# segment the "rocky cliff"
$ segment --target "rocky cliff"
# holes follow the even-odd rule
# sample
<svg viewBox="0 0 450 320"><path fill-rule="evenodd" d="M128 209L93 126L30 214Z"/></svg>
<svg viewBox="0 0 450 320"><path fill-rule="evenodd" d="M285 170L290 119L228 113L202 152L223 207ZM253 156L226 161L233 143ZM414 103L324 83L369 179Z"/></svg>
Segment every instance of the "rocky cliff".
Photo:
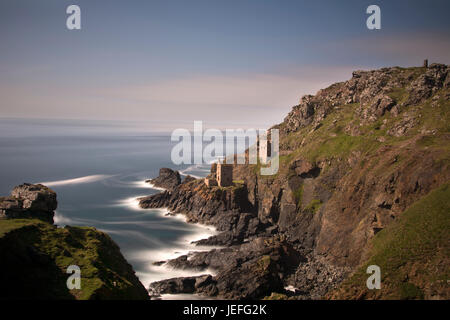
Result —
<svg viewBox="0 0 450 320"><path fill-rule="evenodd" d="M235 231L239 223L246 225L242 228L246 230L248 224L254 224L256 229L259 222L255 218L254 210L247 198L248 193L244 185L239 185L223 188L217 186L209 188L205 184L203 180L198 179L186 180L171 191L165 191L152 196L140 198L139 203L142 208L153 208L166 207L172 212L181 213L185 214L189 222L214 225L220 231Z"/></svg>
<svg viewBox="0 0 450 320"><path fill-rule="evenodd" d="M24 184L13 189L11 196L0 198L0 206L2 214L0 221L0 280L1 286L0 299L148 299L148 293L139 281L132 268L123 257L119 248L108 235L93 228L87 227L72 227L68 226L61 228L53 225L53 215L57 205L55 192L42 185ZM68 277L67 268L72 265L79 266L81 273L81 288L69 290L66 284Z"/></svg>
<svg viewBox="0 0 450 320"><path fill-rule="evenodd" d="M314 253L332 264L352 269L366 259L368 244L374 235L399 217L406 208L419 199L449 180L449 101L450 95L448 65L433 64L428 68L387 68L367 72L357 71L349 81L338 83L320 91L314 96L303 97L299 103L280 125L274 126L280 129L280 171L276 177L266 178L250 172L251 168L240 168L249 189L254 192L250 196L251 202L258 206L258 216L279 226L291 240L314 249Z"/></svg>
<svg viewBox="0 0 450 320"><path fill-rule="evenodd" d="M236 298L262 298L276 291L292 298L322 298L376 254L371 248L378 237L390 232L389 226L404 221L404 213L415 203L449 181L450 137L450 86L449 65L433 64L428 68L387 68L371 71L356 71L350 80L335 84L312 95L304 96L281 123L273 127L280 130L280 170L275 176L263 176L259 174L260 165L236 165L233 171L234 179L245 181L242 185L226 188L207 188L200 179L184 186L180 185L171 191L141 199L141 207L167 207L173 212L185 213L191 221L217 225L223 234L201 243L226 245L230 247L204 254L191 254L169 262L178 267L215 268L219 275L210 279L208 290L199 289L194 285L194 292ZM261 287L245 280L248 275L246 262L254 268L260 263L268 263L266 250L277 252L275 243L289 247L283 254L274 254L277 267L270 267L268 281ZM402 281L419 289L415 292L426 292L418 278L406 278ZM262 242L266 245L263 251L249 244ZM351 294L346 295L341 293L329 297L358 298ZM450 241L448 233L443 236L446 250ZM152 285L155 289L167 288L163 282ZM380 291L376 298L390 297L388 293ZM441 221L448 227L448 210ZM292 265L280 261L292 261L293 256L300 258ZM431 293L412 297L430 298ZM397 253L405 249L400 242ZM282 287L296 288L291 293ZM440 290L439 297L449 297ZM172 291L177 293L178 287L173 286ZM240 222L245 216L248 222Z"/></svg>

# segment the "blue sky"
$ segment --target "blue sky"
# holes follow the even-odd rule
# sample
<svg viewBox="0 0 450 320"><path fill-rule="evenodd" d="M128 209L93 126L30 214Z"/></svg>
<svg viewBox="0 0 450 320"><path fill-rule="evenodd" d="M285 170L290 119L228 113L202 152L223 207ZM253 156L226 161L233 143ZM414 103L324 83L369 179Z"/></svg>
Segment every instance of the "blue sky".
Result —
<svg viewBox="0 0 450 320"><path fill-rule="evenodd" d="M312 93L334 82L349 79L353 69L367 69L398 65L403 66L421 65L423 59L450 64L450 1L350 1L188 0L181 1L53 0L1 0L0 8L0 117L137 120L163 124L188 123L200 119L213 126L243 126L270 125L281 121L303 94ZM81 7L82 31L66 30L66 9L72 3ZM371 3L381 6L382 29L374 31L366 29L366 9Z"/></svg>

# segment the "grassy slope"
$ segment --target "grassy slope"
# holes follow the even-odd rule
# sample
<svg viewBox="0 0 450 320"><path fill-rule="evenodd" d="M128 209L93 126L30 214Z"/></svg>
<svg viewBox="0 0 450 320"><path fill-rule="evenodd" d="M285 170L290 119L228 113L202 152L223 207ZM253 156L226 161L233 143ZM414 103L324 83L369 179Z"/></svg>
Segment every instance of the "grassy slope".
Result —
<svg viewBox="0 0 450 320"><path fill-rule="evenodd" d="M415 203L402 214L401 218L377 234L373 239L370 257L366 263L362 266L334 292L330 294L328 298L339 299L418 299L446 298L450 296L448 284L450 277L449 263L450 251L450 202L450 184L445 184ZM381 290L367 290L366 281L369 276L365 271L369 265L378 265L381 269Z"/></svg>
<svg viewBox="0 0 450 320"><path fill-rule="evenodd" d="M10 219L6 220L0 220L0 238L1 238L6 234L11 231L18 229L22 227L35 224L41 222L40 220L26 219Z"/></svg>
<svg viewBox="0 0 450 320"><path fill-rule="evenodd" d="M142 292L133 281L133 277L131 268L120 254L120 250L106 234L89 227L71 227L59 228L39 220L27 219L11 219L9 220L0 220L0 249L14 247L16 257L7 256L11 259L21 258L27 254L27 248L31 247L35 251L45 256L48 261L61 271L55 278L62 277L57 281L58 291L54 293L59 295L61 290L65 288L65 283L59 283L67 278L66 272L68 265L78 265L81 270L81 290L71 290L66 297L72 296L78 299L113 298L118 299L122 298L135 299L140 297ZM32 270L35 261L30 261L28 270ZM23 266L26 273L28 266Z"/></svg>

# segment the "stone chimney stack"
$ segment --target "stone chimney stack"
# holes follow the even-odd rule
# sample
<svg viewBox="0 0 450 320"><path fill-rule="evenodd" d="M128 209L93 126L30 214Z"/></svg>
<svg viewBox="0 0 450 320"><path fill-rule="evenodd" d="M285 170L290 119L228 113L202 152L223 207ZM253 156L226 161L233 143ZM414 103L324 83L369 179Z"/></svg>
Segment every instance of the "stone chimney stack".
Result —
<svg viewBox="0 0 450 320"><path fill-rule="evenodd" d="M425 59L423 65L424 68L428 68L428 59Z"/></svg>

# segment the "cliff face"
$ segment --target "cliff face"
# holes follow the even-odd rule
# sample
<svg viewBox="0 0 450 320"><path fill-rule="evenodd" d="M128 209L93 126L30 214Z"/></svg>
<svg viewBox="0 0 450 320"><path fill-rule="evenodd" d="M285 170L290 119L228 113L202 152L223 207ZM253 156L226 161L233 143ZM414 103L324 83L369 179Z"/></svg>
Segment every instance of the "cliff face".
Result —
<svg viewBox="0 0 450 320"><path fill-rule="evenodd" d="M1 208L6 208L6 215L0 221L0 281L2 289L0 293L0 299L148 299L148 293L139 281L132 268L123 257L119 248L108 235L93 228L85 227L70 227L58 228L47 221L53 218L53 212L56 208L56 194L45 186L25 184L14 188L11 197L2 198L0 204ZM81 289L68 289L66 284L67 278L71 275L66 273L67 269L71 264L79 267L81 271Z"/></svg>
<svg viewBox="0 0 450 320"><path fill-rule="evenodd" d="M373 71L356 71L350 80L332 85L313 96L304 96L283 121L274 127L280 130L280 170L275 176L263 176L259 174L260 165L236 165L232 179L244 181L246 198L241 195L238 199L215 197L214 189L208 189L198 180L190 186L141 200L142 207L169 207L170 211L186 213L191 220L213 224L230 211L249 213L258 228L246 236L269 239L280 238L306 259L293 270L283 272L282 282L300 289L293 296L297 298L318 298L330 291L359 266L373 256L372 245L373 240L394 222L401 221L404 211L435 189L449 181L450 137L450 86L449 65L433 64L428 68L385 68ZM198 258L206 265L211 265L212 260ZM221 243L218 236L207 244ZM188 261L196 261L197 255L192 255ZM188 262L176 264L181 268ZM239 288L229 289L238 293ZM237 241L228 241L234 246ZM223 266L216 267L224 271Z"/></svg>
<svg viewBox="0 0 450 320"><path fill-rule="evenodd" d="M450 227L450 205L448 201L450 197L450 185L447 183L422 198L411 206L402 214L402 218L397 220L375 236L371 244L369 258L361 267L338 288L328 293L326 298L335 299L440 299L447 300L450 295L450 289L448 285L448 268L450 261L450 245L448 231ZM368 290L365 281L367 277L366 269L370 265L378 265L382 272L382 290Z"/></svg>
<svg viewBox="0 0 450 320"><path fill-rule="evenodd" d="M389 68L366 72L354 72L351 80L331 86L318 92L315 96L305 96L280 125L274 126L280 129L280 171L277 176L268 178L255 174L253 168L236 168L236 174L246 181L250 194L250 202L258 208L258 215L262 221L269 221L277 225L294 241L308 246L332 264L353 268L366 259L366 248L371 238L400 216L407 207L449 179L449 101L450 95L448 66L435 64L427 68Z"/></svg>
<svg viewBox="0 0 450 320"><path fill-rule="evenodd" d="M157 208L164 207L168 208L171 212L184 214L189 222L213 225L220 231L226 232L227 236L221 235L221 239L226 242L228 240L233 241L236 237L241 239L258 230L260 223L256 216L256 213L253 207L249 202L247 198L248 193L245 185L236 185L231 187L223 188L218 186L209 188L205 184L203 180L186 180L171 191L165 191L161 193L147 197L139 198L141 208ZM216 237L216 245L220 242Z"/></svg>

